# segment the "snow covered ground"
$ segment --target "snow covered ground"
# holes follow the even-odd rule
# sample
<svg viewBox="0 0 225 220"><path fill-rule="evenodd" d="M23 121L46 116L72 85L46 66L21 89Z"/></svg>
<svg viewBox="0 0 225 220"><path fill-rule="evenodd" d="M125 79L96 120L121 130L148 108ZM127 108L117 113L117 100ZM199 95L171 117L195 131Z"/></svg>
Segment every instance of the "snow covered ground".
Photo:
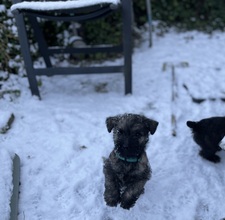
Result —
<svg viewBox="0 0 225 220"><path fill-rule="evenodd" d="M125 219L134 220L219 220L225 217L225 151L218 152L221 158L220 164L214 164L203 159L198 155L199 147L193 142L190 131L186 124L186 120L199 120L206 117L225 115L225 104L222 100L225 96L225 33L215 32L212 36L196 32L177 33L172 30L161 38L154 33L153 40L153 47L149 49L147 39L133 52L133 95L123 96L124 88L122 74L108 75L93 75L41 77L42 85L40 89L42 100L31 96L26 78L11 75L10 79L2 86L2 90L7 89L20 89L22 95L18 98L6 94L0 101L0 118L12 113L16 116L12 128L5 134L0 134L0 142L1 146L0 159L7 160L5 167L10 167L10 155L17 153L21 160L21 181L19 203L19 220L121 220ZM121 114L126 112L143 114L158 121L159 125L155 134L151 136L147 152L153 172L151 180L147 182L144 193L139 199L134 207L128 211L119 207L113 208L106 206L103 197L104 186L103 165L103 157L107 157L113 147L112 134L108 133L105 124L106 117ZM5 180L5 186L0 188L1 199L7 196L10 188L7 170L0 178L0 186ZM7 220L7 207L0 206L0 213L5 213L1 219ZM171 125L171 115L175 116L177 126ZM205 99L200 104L192 101L196 99ZM177 95L172 103L172 91ZM174 76L172 77L172 67L174 67ZM171 135L174 128L176 136Z"/></svg>

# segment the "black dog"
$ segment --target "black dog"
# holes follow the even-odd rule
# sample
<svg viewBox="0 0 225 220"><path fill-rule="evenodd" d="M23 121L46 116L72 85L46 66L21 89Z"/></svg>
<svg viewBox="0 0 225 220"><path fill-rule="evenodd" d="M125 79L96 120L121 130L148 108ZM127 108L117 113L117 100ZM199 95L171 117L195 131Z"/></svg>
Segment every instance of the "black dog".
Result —
<svg viewBox="0 0 225 220"><path fill-rule="evenodd" d="M220 157L216 155L215 156L216 152L221 150L221 148L219 145L221 141L225 135L225 117L213 117L209 118L203 119L199 122L187 121L187 126L191 128L193 133L193 137L195 141L201 148L201 150L199 154L204 158L212 162L216 163L220 162Z"/></svg>
<svg viewBox="0 0 225 220"><path fill-rule="evenodd" d="M106 122L107 128L110 133L113 128L114 149L109 156L109 158L104 161L105 187L104 198L108 206L117 206L120 202L120 206L125 209L130 209L139 197L144 191L144 185L151 176L151 170L145 150L149 139L149 132L153 135L157 128L158 122L141 115L133 114L126 114L113 117L107 117Z"/></svg>

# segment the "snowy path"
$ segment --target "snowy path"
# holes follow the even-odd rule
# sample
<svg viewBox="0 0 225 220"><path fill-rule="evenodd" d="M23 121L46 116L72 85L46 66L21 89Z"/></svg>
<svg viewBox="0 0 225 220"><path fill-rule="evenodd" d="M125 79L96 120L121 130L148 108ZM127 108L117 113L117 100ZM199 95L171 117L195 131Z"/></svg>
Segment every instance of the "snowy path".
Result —
<svg viewBox="0 0 225 220"><path fill-rule="evenodd" d="M144 219L161 220L219 220L225 217L225 151L219 152L221 163L217 164L210 163L198 156L198 146L192 141L190 129L185 125L187 120L198 120L202 118L218 115L224 115L225 103L219 99L225 95L225 36L221 33L216 33L212 36L191 32L177 34L172 31L163 37L154 36L153 48L148 48L148 41L144 42L135 52L133 57L134 83L132 96L123 96L123 82L121 75L67 76L43 77L41 90L42 102L30 95L26 79L13 76L2 88L13 88L22 89L21 97L10 102L8 96L0 100L1 111L6 113L14 113L15 120L11 129L5 134L0 136L1 148L9 152L16 152L21 157L21 188L19 210L19 220L93 220L116 220L121 219L140 220ZM145 193L139 199L134 208L129 211L119 208L111 208L106 206L103 199L104 183L104 177L102 171L102 157L107 157L113 147L112 135L107 132L104 118L126 112L141 113L160 122L156 132L151 138L147 152L153 172L152 178L146 185ZM181 61L188 63L188 67L184 68L180 67L175 68L179 95L174 108L171 102L171 69L162 72L164 62L180 65ZM177 137L172 137L171 115L173 111L177 121ZM208 99L200 104L194 103L183 84L187 86L190 92L194 97ZM104 84L105 90L95 91ZM215 101L207 100L216 97ZM4 194L0 188L0 194Z"/></svg>

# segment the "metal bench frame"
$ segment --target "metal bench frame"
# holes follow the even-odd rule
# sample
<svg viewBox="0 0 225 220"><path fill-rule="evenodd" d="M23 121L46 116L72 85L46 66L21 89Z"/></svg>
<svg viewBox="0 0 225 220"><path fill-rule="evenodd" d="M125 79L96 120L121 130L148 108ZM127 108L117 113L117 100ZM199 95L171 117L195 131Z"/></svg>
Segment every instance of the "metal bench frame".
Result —
<svg viewBox="0 0 225 220"><path fill-rule="evenodd" d="M117 73L124 73L125 89L125 94L132 93L132 15L132 0L122 0L120 5L105 4L103 5L98 5L82 8L82 12L87 10L87 13L80 14L80 9L65 9L54 11L43 11L19 9L13 10L18 30L18 36L21 47L21 51L24 61L28 79L32 95L36 95L40 97L37 80L36 76L42 75L51 76L56 75L79 74ZM43 34L43 31L39 25L38 18L43 18L48 20L59 21L88 22L89 20L98 19L116 11L121 10L122 22L122 41L120 45L112 46L113 45L103 46L97 46L80 48L62 48L58 49L54 48L50 48L47 44ZM52 65L50 57L55 54L80 54L97 53L95 52L106 53L123 53L124 61L122 65L93 67L95 66L83 67L56 67ZM45 62L45 68L34 68L30 47L27 28L25 24L26 17L28 19L30 27L33 29L35 38L38 44L39 52ZM20 2L20 0L13 0L13 4Z"/></svg>

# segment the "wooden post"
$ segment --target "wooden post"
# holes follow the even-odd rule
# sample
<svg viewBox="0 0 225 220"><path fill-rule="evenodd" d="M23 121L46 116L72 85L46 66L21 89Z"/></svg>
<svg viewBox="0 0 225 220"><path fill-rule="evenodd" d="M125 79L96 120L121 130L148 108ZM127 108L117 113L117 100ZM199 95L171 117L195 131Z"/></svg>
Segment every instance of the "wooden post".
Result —
<svg viewBox="0 0 225 220"><path fill-rule="evenodd" d="M10 207L11 211L10 212L10 220L17 220L18 218L18 208L19 192L20 174L20 159L18 155L16 153L13 159L13 167L12 171L13 179L13 189L11 198Z"/></svg>
<svg viewBox="0 0 225 220"><path fill-rule="evenodd" d="M175 110L178 97L178 84L176 75L175 71L175 67L180 67L185 68L189 66L190 65L186 62L181 62L177 64L169 63L165 62L162 67L162 71L166 71L166 70L169 66L171 69L171 104L171 118L172 134L173 136L177 136L177 121L175 113L174 109Z"/></svg>
<svg viewBox="0 0 225 220"><path fill-rule="evenodd" d="M174 110L176 103L176 102L178 95L178 87L175 71L175 67L172 63L171 70L172 68L172 93L171 102L172 108L171 117L172 133L173 136L176 136L177 134L176 129L177 131L177 123L175 115Z"/></svg>
<svg viewBox="0 0 225 220"><path fill-rule="evenodd" d="M151 0L146 0L147 13L149 28L149 47L152 47L152 17L151 4Z"/></svg>

